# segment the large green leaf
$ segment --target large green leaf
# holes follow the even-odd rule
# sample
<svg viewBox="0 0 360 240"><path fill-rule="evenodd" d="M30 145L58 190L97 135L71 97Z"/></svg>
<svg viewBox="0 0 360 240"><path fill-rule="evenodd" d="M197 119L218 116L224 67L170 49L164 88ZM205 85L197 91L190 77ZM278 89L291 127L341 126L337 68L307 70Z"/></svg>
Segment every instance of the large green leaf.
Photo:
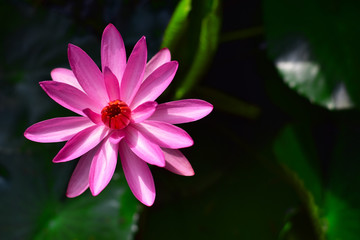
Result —
<svg viewBox="0 0 360 240"><path fill-rule="evenodd" d="M64 203L52 204L45 206L39 228L35 235L34 239L40 240L53 239L120 239L129 240L133 238L134 231L136 228L136 215L138 208L138 203L126 185L126 181L124 177L112 181L107 188L98 197L93 197L88 193L74 199L67 199ZM125 201L121 201L126 198L132 199Z"/></svg>
<svg viewBox="0 0 360 240"><path fill-rule="evenodd" d="M304 141L299 140L296 132L293 127L287 126L280 132L277 138L274 143L274 152L279 163L284 165L292 171L295 172L302 181L306 189L309 189L318 204L321 202L322 188L319 173L314 165L316 158L314 151L311 147L307 149L300 144L303 142L307 142L306 144L311 146L312 144L308 141L311 141L311 136L306 136Z"/></svg>
<svg viewBox="0 0 360 240"><path fill-rule="evenodd" d="M354 240L359 238L360 234L360 193L359 189L360 183L359 173L360 169L359 161L360 157L359 144L359 140L358 142L360 132L358 127L358 123L353 124L345 123L340 128L337 141L333 151L332 158L330 161L329 172L328 189L325 196L324 203L324 217L326 224L327 235L329 240Z"/></svg>
<svg viewBox="0 0 360 240"><path fill-rule="evenodd" d="M194 124L190 132L197 138L196 147L184 151L195 171L195 175L191 177L172 175L161 169L154 169L154 176L157 180L157 201L153 207L146 210L143 220L145 223L140 233L141 239L170 239L174 240L187 239L255 239L270 240L277 239L285 217L298 201L297 197L290 185L284 181L277 164L259 157L259 149L252 149L236 132L230 125L231 120L224 118L225 114L221 113L222 119L218 122L214 119L208 121L204 119L202 123Z"/></svg>
<svg viewBox="0 0 360 240"><path fill-rule="evenodd" d="M287 179L296 190L301 200L301 203L286 224L281 234L281 239L323 239L324 235L320 218L320 214L317 207L322 203L322 188L319 173L314 165L316 157L312 148L311 137L306 131L306 129L301 129L301 134L297 134L295 129L287 125L279 134L274 143L274 151L277 161L283 166L287 176Z"/></svg>
<svg viewBox="0 0 360 240"><path fill-rule="evenodd" d="M358 142L359 130L351 124L347 123L340 128L339 132L336 136L335 147L325 149L327 156L323 165L321 174L317 169L316 164L319 160L309 146L315 145L308 128L301 126L293 127L287 126L280 133L274 144L274 152L279 162L284 165L285 170L288 174L288 178L297 191L302 201L302 205L289 219L284 227L281 239L311 239L300 236L305 232L302 226L304 217L311 220L313 230L319 237L314 239L320 239L326 235L327 239L334 240L353 240L358 239L360 232L360 204L360 195L358 189L360 184L359 171L360 167L358 161L360 157ZM333 141L327 136L321 136L321 141Z"/></svg>
<svg viewBox="0 0 360 240"><path fill-rule="evenodd" d="M330 109L344 109L359 105L360 99L357 89L360 89L360 67L360 58L358 58L360 35L357 24L360 20L360 15L358 14L359 2L334 0L329 2L321 0L315 1L310 0L291 2L285 0L275 1L265 0L264 5L264 17L269 54L287 85L312 102Z"/></svg>

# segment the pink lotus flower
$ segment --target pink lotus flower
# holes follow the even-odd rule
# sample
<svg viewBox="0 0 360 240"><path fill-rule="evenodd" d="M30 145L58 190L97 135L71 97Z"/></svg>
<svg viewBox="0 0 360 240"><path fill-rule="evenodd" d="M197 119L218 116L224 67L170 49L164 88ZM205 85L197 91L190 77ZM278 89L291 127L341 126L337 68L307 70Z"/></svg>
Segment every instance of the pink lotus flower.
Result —
<svg viewBox="0 0 360 240"><path fill-rule="evenodd" d="M56 68L51 73L52 81L44 81L39 84L49 96L60 105L80 115L81 116L54 118L37 123L28 128L23 135L30 140L40 142L55 142L68 141L52 161L56 163L65 162L81 157L69 181L66 195L71 198L80 195L89 187L94 196L98 195L107 185L113 176L117 162L117 157L119 152L123 170L129 186L136 198L145 205L151 206L155 198L155 189L152 175L147 164L163 167L177 174L191 176L194 172L189 162L178 149L193 146L193 140L185 131L173 124L185 123L200 119L212 112L212 105L202 100L191 99L168 102L159 105L154 101L168 86L172 80L178 68L178 62L170 60L170 53L168 49L162 49L147 63L147 50L145 37L141 38L135 46L127 62L125 48L121 35L113 25L109 24L105 29L102 37L101 52L102 72L87 54L79 47L69 44L68 49L68 57L72 71L64 68Z"/></svg>

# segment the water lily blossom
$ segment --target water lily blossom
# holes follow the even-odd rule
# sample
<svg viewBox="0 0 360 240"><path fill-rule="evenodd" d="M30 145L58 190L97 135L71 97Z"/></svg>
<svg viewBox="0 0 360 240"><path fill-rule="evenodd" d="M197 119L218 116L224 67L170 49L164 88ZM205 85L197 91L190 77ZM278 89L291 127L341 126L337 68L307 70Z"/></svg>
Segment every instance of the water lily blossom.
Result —
<svg viewBox="0 0 360 240"><path fill-rule="evenodd" d="M147 49L145 36L136 43L127 61L124 44L121 35L113 25L109 24L104 30L101 43L101 70L85 52L77 46L69 44L68 49L68 56L71 69L57 68L51 72L52 81L44 81L39 84L51 99L80 116L54 118L37 123L29 127L23 135L30 140L43 143L68 141L53 159L55 163L64 162L80 158L69 182L66 195L71 198L80 195L89 187L93 196L98 195L109 183L114 173L119 155L124 174L131 190L136 198L145 205L151 206L155 198L155 186L148 164L159 166L180 175L191 176L194 172L189 162L179 150L193 145L193 140L185 131L174 125L198 120L209 114L212 110L212 105L202 100L194 99L186 99L159 104L155 101L169 85L173 79L178 67L178 62L171 61L169 49L162 49L147 62Z"/></svg>

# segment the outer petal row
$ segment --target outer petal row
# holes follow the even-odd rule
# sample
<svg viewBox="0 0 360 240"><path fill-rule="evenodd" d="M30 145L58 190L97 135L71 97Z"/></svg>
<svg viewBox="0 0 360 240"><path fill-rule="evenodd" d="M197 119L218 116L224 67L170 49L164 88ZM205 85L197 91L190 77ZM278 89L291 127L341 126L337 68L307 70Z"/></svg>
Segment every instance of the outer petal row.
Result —
<svg viewBox="0 0 360 240"><path fill-rule="evenodd" d="M70 198L76 197L83 193L89 186L89 173L92 161L93 161L94 156L98 149L98 147L95 147L81 157L72 175L69 182L66 195Z"/></svg>
<svg viewBox="0 0 360 240"><path fill-rule="evenodd" d="M118 152L118 142L122 139L124 135L118 136L115 140L112 134L110 136L103 140L99 147L99 148L95 155L91 165L89 176L89 183L91 192L95 196L99 194L109 183L114 173L116 167Z"/></svg>
<svg viewBox="0 0 360 240"><path fill-rule="evenodd" d="M186 158L179 150L175 149L168 149L164 148L162 149L164 154L166 163L165 168L173 173L185 176L190 176L194 175L194 171L189 162Z"/></svg>
<svg viewBox="0 0 360 240"><path fill-rule="evenodd" d="M80 132L70 139L54 158L52 162L63 162L67 161L72 160L81 156L96 146L105 138L109 131L107 127L101 126L96 125L91 127L87 128Z"/></svg>
<svg viewBox="0 0 360 240"><path fill-rule="evenodd" d="M122 38L120 34L113 24L109 24L105 29L103 33L101 44L101 58L102 70L104 73L106 68L109 68L110 70L115 76L120 83L126 66L126 53L124 43Z"/></svg>
<svg viewBox="0 0 360 240"><path fill-rule="evenodd" d="M30 140L38 142L44 142L42 143L51 142L58 142L67 141L79 132L93 125L94 125L88 118L84 117L62 117L60 118L56 118L43 121L37 123L31 126L25 131L24 136Z"/></svg>
<svg viewBox="0 0 360 240"><path fill-rule="evenodd" d="M65 83L70 85L84 92L84 91L78 82L75 76L71 70L63 68L56 68L51 71L51 76L54 81L59 82Z"/></svg>
<svg viewBox="0 0 360 240"><path fill-rule="evenodd" d="M144 75L144 79L146 79L152 72L165 63L170 61L171 60L171 56L170 51L166 48L162 48L158 53L154 55L146 65L146 67Z"/></svg>
<svg viewBox="0 0 360 240"><path fill-rule="evenodd" d="M182 129L173 125L163 122L153 121L149 121L147 120L138 124L133 125L152 142L160 146L161 147L175 149L188 147L193 145L193 141L191 137Z"/></svg>
<svg viewBox="0 0 360 240"><path fill-rule="evenodd" d="M66 195L69 197L75 197L81 194L90 186L91 191L94 196L98 195L108 184L112 177L116 167L118 151L118 145L119 141L123 138L123 134L118 134L118 131L116 134L112 134L107 137L99 144L81 157L73 173L69 182Z"/></svg>
<svg viewBox="0 0 360 240"><path fill-rule="evenodd" d="M132 152L123 140L119 145L119 151L122 165L125 176L129 186L132 191L134 195L139 201L148 206L152 205L154 201L156 193L155 192L155 187L153 178L149 168L146 163L137 156Z"/></svg>
<svg viewBox="0 0 360 240"><path fill-rule="evenodd" d="M132 124L127 126L125 140L131 150L140 158L150 164L155 165L160 167L164 167L165 163L164 156L162 151L158 145L150 141L144 134L132 126L135 124Z"/></svg>
<svg viewBox="0 0 360 240"><path fill-rule="evenodd" d="M172 124L177 124L190 122L198 120L208 115L212 111L213 107L211 104L205 101L197 99L184 99L186 100L181 100L164 103L158 105L155 113L147 120L163 121Z"/></svg>

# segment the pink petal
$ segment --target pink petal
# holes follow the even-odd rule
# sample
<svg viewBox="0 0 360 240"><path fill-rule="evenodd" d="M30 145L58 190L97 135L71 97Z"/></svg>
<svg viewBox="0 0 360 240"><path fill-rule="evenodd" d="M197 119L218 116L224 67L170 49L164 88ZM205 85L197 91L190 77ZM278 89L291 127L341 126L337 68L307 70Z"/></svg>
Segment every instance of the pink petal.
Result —
<svg viewBox="0 0 360 240"><path fill-rule="evenodd" d="M181 148L188 147L193 145L193 141L191 137L182 129L173 125L169 124L165 122L151 121L147 120L141 123L135 124L133 125L150 140L161 147L175 149Z"/></svg>
<svg viewBox="0 0 360 240"><path fill-rule="evenodd" d="M194 175L194 171L189 162L186 158L179 150L175 149L169 149L165 148L163 149L162 149L164 153L166 163L165 168L173 173L185 176L192 176Z"/></svg>
<svg viewBox="0 0 360 240"><path fill-rule="evenodd" d="M106 88L109 98L110 101L120 99L120 94L119 83L117 79L114 74L113 74L109 68L105 67L104 73L104 79Z"/></svg>
<svg viewBox="0 0 360 240"><path fill-rule="evenodd" d="M148 140L143 134L136 129L129 125L126 129L126 133L125 140L128 145L133 152L139 157L150 164L158 166L163 167L165 166L165 162L163 153L160 147L157 145Z"/></svg>
<svg viewBox="0 0 360 240"><path fill-rule="evenodd" d="M96 125L83 130L70 139L54 158L53 161L55 163L68 161L77 158L86 153L100 143L108 133L108 128L101 126Z"/></svg>
<svg viewBox="0 0 360 240"><path fill-rule="evenodd" d="M70 85L82 91L84 91L78 82L72 71L68 69L62 68L56 68L51 71L51 76L54 81L59 82L65 83Z"/></svg>
<svg viewBox="0 0 360 240"><path fill-rule="evenodd" d="M205 101L196 99L186 99L184 100L174 101L161 104L158 105L156 110L154 114L148 119L150 120L163 121L172 124L177 124L190 122L198 120L208 115L212 111L213 107L211 104Z"/></svg>
<svg viewBox="0 0 360 240"><path fill-rule="evenodd" d="M126 53L123 40L120 34L113 24L109 24L105 29L102 36L101 47L101 57L102 69L105 73L105 67L109 68L116 77L119 82L121 81L126 65Z"/></svg>
<svg viewBox="0 0 360 240"><path fill-rule="evenodd" d="M152 101L153 102L146 102L142 104L132 111L131 116L132 119L134 123L142 122L143 121L150 117L155 111L156 109L157 103Z"/></svg>
<svg viewBox="0 0 360 240"><path fill-rule="evenodd" d="M74 87L64 83L52 81L44 81L39 84L47 94L56 102L62 106L76 113L84 116L83 109L90 108L96 112L100 112L102 108L99 104L95 102L91 99L83 92Z"/></svg>
<svg viewBox="0 0 360 240"><path fill-rule="evenodd" d="M35 124L31 126L25 131L24 135L27 139L38 142L56 142L67 141L79 132L93 125L93 123L88 119L84 117L63 117L59 118L56 118L43 121Z"/></svg>
<svg viewBox="0 0 360 240"><path fill-rule="evenodd" d="M143 79L145 67L147 56L147 50L145 37L142 37L137 43L134 48L130 56L127 64L125 70L121 83L120 92L121 100L127 103L131 102L139 87Z"/></svg>
<svg viewBox="0 0 360 240"><path fill-rule="evenodd" d="M71 198L76 197L83 193L89 186L89 177L90 167L95 154L99 147L95 147L81 157L70 179L67 190L66 195L67 197Z"/></svg>
<svg viewBox="0 0 360 240"><path fill-rule="evenodd" d="M134 195L139 201L148 206L152 205L155 199L155 189L153 177L147 164L134 154L128 147L123 140L119 145L119 151L122 165L125 176L129 186Z"/></svg>
<svg viewBox="0 0 360 240"><path fill-rule="evenodd" d="M70 65L79 83L86 93L96 101L100 103L101 105L105 106L108 102L109 99L106 90L104 82L102 73L97 66L89 56L80 48L74 45L70 44L68 46L68 56Z"/></svg>
<svg viewBox="0 0 360 240"><path fill-rule="evenodd" d="M178 63L176 61L172 61L164 64L158 68L154 71L152 73L141 85L134 99L131 103L131 107L133 108L144 102L156 100L170 84L174 77L178 67Z"/></svg>
<svg viewBox="0 0 360 240"><path fill-rule="evenodd" d="M95 155L90 170L89 179L90 189L93 196L97 195L107 186L111 179L115 171L117 161L118 151L118 144L121 139L116 139L119 141L110 140L111 136L104 139L100 145L98 150Z"/></svg>
<svg viewBox="0 0 360 240"><path fill-rule="evenodd" d="M152 72L165 63L170 61L171 59L171 55L169 49L165 48L163 48L155 55L154 55L146 65L146 67L144 75L144 79L146 79Z"/></svg>
<svg viewBox="0 0 360 240"><path fill-rule="evenodd" d="M101 120L101 115L92 111L91 109L87 108L88 109L84 109L83 112L89 119L90 120L94 123L97 124L102 124L103 126L102 118Z"/></svg>

